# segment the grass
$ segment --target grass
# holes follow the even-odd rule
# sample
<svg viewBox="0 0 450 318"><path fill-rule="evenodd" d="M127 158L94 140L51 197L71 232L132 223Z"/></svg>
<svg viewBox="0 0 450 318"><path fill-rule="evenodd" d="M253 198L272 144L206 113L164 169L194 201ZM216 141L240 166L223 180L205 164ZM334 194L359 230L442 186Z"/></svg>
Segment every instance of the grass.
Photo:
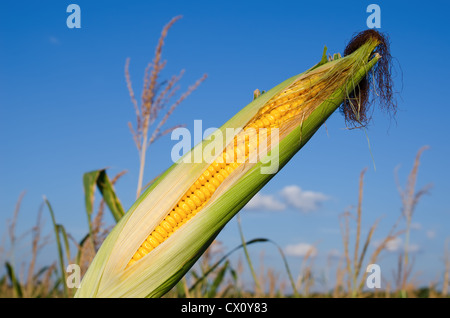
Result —
<svg viewBox="0 0 450 318"><path fill-rule="evenodd" d="M443 263L442 287L438 289L436 283L420 287L414 280L414 267L409 252L411 225L415 208L424 195L431 189L430 185L416 191L416 184L421 156L427 147L419 150L404 188L397 179L397 184L402 202L402 211L383 241L369 255L369 249L380 220L375 221L369 229L362 228L365 168L360 174L356 210L349 209L340 215L335 223L340 225L344 255L336 260L329 259L327 271L337 267L333 275L336 280L334 286L328 286L327 278L322 277L316 266L316 248L311 248L303 258L300 268L292 271L281 247L269 238L245 238L245 232L238 214L237 221L242 244L230 250L225 249L221 241L215 241L188 273L165 297L329 297L337 298L350 297L448 297L450 266L449 241L445 243ZM20 194L11 219L7 224L7 235L0 245L0 264L5 270L0 279L0 297L50 298L72 297L75 291L65 284L68 274L65 270L68 264L79 264L81 275L85 273L99 247L113 226L104 224L104 217L107 207L116 222L125 212L113 187L127 171L121 172L110 179L105 169L85 173L83 180L87 225L86 234L79 242L73 238L67 228L58 222L58 211L53 211L50 201L45 197L38 211L35 227L17 236L16 227L25 193ZM164 27L157 45L153 62L146 67L140 105L136 99L129 72L129 58L125 64L125 79L136 116L135 127L128 123L139 154L139 174L136 192L137 197L150 183L143 185L145 165L148 161L147 152L155 140L169 133L183 124L163 128L174 110L206 79L204 75L174 102L170 102L178 90L177 84L183 75L183 71L166 81L160 81L160 74L166 64L162 59L162 46L169 30L180 17L175 17ZM364 288L367 275L365 265L377 263L390 242L404 236L404 249L398 256L397 270L395 274L395 284L384 282L385 288L373 291ZM282 272L266 267L262 245L274 245L280 256L279 261L284 267ZM55 260L40 268L36 268L38 253L51 242L56 242ZM20 248L19 242L31 237L30 255L26 262L18 263L16 255ZM43 235L43 212L51 216L53 233ZM249 248L261 250L259 262L250 257ZM94 206L96 188L101 196L95 212ZM315 290L319 285L326 286L320 293ZM251 272L251 279L247 281L246 268ZM367 237L361 237L367 229ZM232 258L237 253L239 258Z"/></svg>

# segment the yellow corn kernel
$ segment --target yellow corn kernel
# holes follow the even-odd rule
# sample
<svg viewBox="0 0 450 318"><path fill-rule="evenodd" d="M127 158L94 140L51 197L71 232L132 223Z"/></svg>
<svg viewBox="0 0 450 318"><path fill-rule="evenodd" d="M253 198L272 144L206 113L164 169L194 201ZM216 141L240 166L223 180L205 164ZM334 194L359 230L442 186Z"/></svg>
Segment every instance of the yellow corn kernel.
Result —
<svg viewBox="0 0 450 318"><path fill-rule="evenodd" d="M185 199L184 202L188 205L191 210L192 211L196 209L197 207L193 200L189 198Z"/></svg>
<svg viewBox="0 0 450 318"><path fill-rule="evenodd" d="M215 172L217 172L221 170L221 169L225 166L219 163L220 162L215 161L211 166L213 167Z"/></svg>
<svg viewBox="0 0 450 318"><path fill-rule="evenodd" d="M201 185L206 185L204 184L208 181L207 180L204 175L203 173L199 178L198 181L199 181Z"/></svg>
<svg viewBox="0 0 450 318"><path fill-rule="evenodd" d="M166 217L165 220L173 227L175 227L177 224L176 220L171 216L170 215Z"/></svg>
<svg viewBox="0 0 450 318"><path fill-rule="evenodd" d="M172 226L166 221L162 221L160 225L165 229L163 230L167 230L165 231L169 233L172 231Z"/></svg>
<svg viewBox="0 0 450 318"><path fill-rule="evenodd" d="M138 251L142 256L144 256L148 254L149 252L148 250L141 246Z"/></svg>
<svg viewBox="0 0 450 318"><path fill-rule="evenodd" d="M194 193L197 189L197 185L196 187L195 182L190 188L190 192Z"/></svg>
<svg viewBox="0 0 450 318"><path fill-rule="evenodd" d="M136 252L133 256L133 257L130 261L128 265L130 265L130 263L132 260L137 261L141 259L142 257L142 255L138 252Z"/></svg>
<svg viewBox="0 0 450 318"><path fill-rule="evenodd" d="M155 229L155 231L159 233L160 235L164 237L164 238L168 236L168 233L167 232L162 226L158 225Z"/></svg>
<svg viewBox="0 0 450 318"><path fill-rule="evenodd" d="M208 182L208 183L205 184L205 188L211 193L213 193L217 190L216 189L212 184Z"/></svg>
<svg viewBox="0 0 450 318"><path fill-rule="evenodd" d="M281 117L281 113L278 109L274 109L269 113L273 116L274 116L275 119L279 119Z"/></svg>
<svg viewBox="0 0 450 318"><path fill-rule="evenodd" d="M164 237L156 231L155 230L152 234L155 239L161 243L164 241Z"/></svg>
<svg viewBox="0 0 450 318"><path fill-rule="evenodd" d="M146 249L149 253L152 249L153 251L153 248L150 243L146 240L142 245L142 248Z"/></svg>
<svg viewBox="0 0 450 318"><path fill-rule="evenodd" d="M182 219L184 219L186 216L186 214L183 209L182 209L178 207L177 206L174 210L175 213L179 214Z"/></svg>
<svg viewBox="0 0 450 318"><path fill-rule="evenodd" d="M202 202L205 201L207 198L205 194L205 193L198 189L197 188L194 192L195 197L199 199L201 203Z"/></svg>
<svg viewBox="0 0 450 318"><path fill-rule="evenodd" d="M176 211L171 211L169 215L173 217L176 221L178 223L179 223L183 220L179 213L175 212Z"/></svg>
<svg viewBox="0 0 450 318"><path fill-rule="evenodd" d="M178 205L178 207L184 211L187 215L191 213L192 211L188 204L184 201L181 201Z"/></svg>
<svg viewBox="0 0 450 318"><path fill-rule="evenodd" d="M147 237L146 241L154 248L155 248L160 244L158 240L157 242L157 239L152 235L153 233Z"/></svg>
<svg viewBox="0 0 450 318"><path fill-rule="evenodd" d="M205 195L206 199L209 199L211 196L212 195L210 191L204 186L202 186L199 190Z"/></svg>

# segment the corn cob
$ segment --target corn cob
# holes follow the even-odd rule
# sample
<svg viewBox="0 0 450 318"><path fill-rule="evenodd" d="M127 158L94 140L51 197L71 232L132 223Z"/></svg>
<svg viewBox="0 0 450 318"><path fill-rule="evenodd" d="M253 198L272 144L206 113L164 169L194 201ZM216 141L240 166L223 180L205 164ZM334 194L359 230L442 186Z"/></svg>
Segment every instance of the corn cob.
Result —
<svg viewBox="0 0 450 318"><path fill-rule="evenodd" d="M241 128L210 163L206 162L192 164L184 163L182 159L167 170L152 186L147 189L117 224L105 240L85 276L75 297L159 297L173 287L197 260L224 226L275 174L262 174L263 161L261 155L278 150L277 157L281 169L355 89L360 82L382 57L373 51L381 42L370 34L354 52L343 58L328 60L325 53L320 63L303 73L290 78L255 99L219 129L223 133L228 127ZM192 156L198 149L202 150L217 141L197 144L186 156ZM275 131L280 137L275 145L265 142L275 136ZM268 132L266 136L262 134L264 130ZM257 156L258 160L252 161Z"/></svg>

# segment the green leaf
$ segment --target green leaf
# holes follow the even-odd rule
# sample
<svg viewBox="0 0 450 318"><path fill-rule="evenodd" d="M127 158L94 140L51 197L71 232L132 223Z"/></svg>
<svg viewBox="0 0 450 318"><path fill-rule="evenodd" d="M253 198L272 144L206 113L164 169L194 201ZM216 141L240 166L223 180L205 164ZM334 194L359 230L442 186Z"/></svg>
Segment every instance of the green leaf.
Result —
<svg viewBox="0 0 450 318"><path fill-rule="evenodd" d="M112 183L110 181L105 169L93 170L95 171L88 172L83 175L83 184L85 199L85 208L88 220L89 236L92 245L95 250L95 245L92 224L92 216L94 208L95 188L98 187L103 198L114 218L117 223L120 220L124 214L123 208L115 193Z"/></svg>
<svg viewBox="0 0 450 318"><path fill-rule="evenodd" d="M65 250L66 252L66 257L69 262L71 259L70 253L70 249L68 237L67 233L63 225L59 224L57 224L57 228L59 232L60 232L63 238Z"/></svg>
<svg viewBox="0 0 450 318"><path fill-rule="evenodd" d="M217 293L217 290L219 286L222 282L224 278L227 268L228 270L229 265L229 261L227 260L218 273L212 284L209 289L208 293L208 297L211 298L215 297Z"/></svg>
<svg viewBox="0 0 450 318"><path fill-rule="evenodd" d="M259 282L256 276L256 274L248 252L247 247L245 243L245 240L241 224L240 215L238 212L237 217L237 222L240 236L246 259L249 266L250 271L252 275L255 285L256 290L260 290Z"/></svg>
<svg viewBox="0 0 450 318"><path fill-rule="evenodd" d="M243 248L244 244L241 244L233 249L225 255L218 261L212 266L208 269L208 271L204 273L202 277L198 278L194 284L190 287L189 291L191 291L195 289L198 284L199 284L212 272L224 261L234 252L240 249L241 248ZM258 239L253 239L244 243L247 246L256 243L267 242L270 240L263 238L256 238Z"/></svg>
<svg viewBox="0 0 450 318"><path fill-rule="evenodd" d="M93 212L94 199L95 185L101 170L97 170L95 171L89 172L84 174L83 177L83 182L85 197L85 203L86 211L88 214L89 219Z"/></svg>
<svg viewBox="0 0 450 318"><path fill-rule="evenodd" d="M97 179L97 185L102 195L116 222L118 222L122 218L125 213L121 203L116 194L107 174L105 170L100 170L100 173Z"/></svg>
<svg viewBox="0 0 450 318"><path fill-rule="evenodd" d="M106 169L100 169L83 174L83 181L85 197L85 205L88 218L89 225L91 230L91 219L93 211L94 201L94 194L96 186L97 186L101 193L105 202L106 203L116 222L122 218L125 213L121 203L117 196L115 192L112 184L106 172Z"/></svg>
<svg viewBox="0 0 450 318"><path fill-rule="evenodd" d="M60 278L63 283L64 290L64 294L67 298L69 293L65 278L66 276L63 254L63 249L60 238L60 225L57 224L56 221L54 213L49 201L48 201L46 197L44 197L44 201L46 204L50 212L57 244L58 257L60 268L61 273L60 274Z"/></svg>
<svg viewBox="0 0 450 318"><path fill-rule="evenodd" d="M21 286L15 274L15 272L13 268L9 262L6 262L6 265L7 273L11 282L13 287L14 297L22 298L23 296L23 294Z"/></svg>
<svg viewBox="0 0 450 318"><path fill-rule="evenodd" d="M327 46L325 46L323 52L321 60L314 66L309 70L312 70L325 64L329 62L327 56Z"/></svg>
<svg viewBox="0 0 450 318"><path fill-rule="evenodd" d="M100 169L95 171L90 172L83 174L83 183L85 198L85 208L88 220L89 235L92 241L92 245L95 246L92 233L92 218L94 202L94 198L95 188L98 177L100 173Z"/></svg>

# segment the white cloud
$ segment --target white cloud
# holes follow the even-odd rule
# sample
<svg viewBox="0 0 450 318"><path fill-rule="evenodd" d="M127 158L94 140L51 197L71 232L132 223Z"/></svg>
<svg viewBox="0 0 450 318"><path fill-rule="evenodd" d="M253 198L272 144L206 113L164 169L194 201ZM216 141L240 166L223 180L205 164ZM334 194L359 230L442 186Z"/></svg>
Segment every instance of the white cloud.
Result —
<svg viewBox="0 0 450 318"><path fill-rule="evenodd" d="M329 250L327 254L329 256L327 257L334 258L339 258L341 255L340 251L337 249L333 249Z"/></svg>
<svg viewBox="0 0 450 318"><path fill-rule="evenodd" d="M309 212L314 211L320 208L321 204L325 201L329 199L325 194L319 192L309 191L304 191L299 187L295 185L285 186L281 191L281 195L286 201L289 205L303 212Z"/></svg>
<svg viewBox="0 0 450 318"><path fill-rule="evenodd" d="M387 251L392 252L398 251L401 248L403 248L402 241L403 240L399 237L395 237L387 242L385 248ZM373 244L374 247L378 247L382 244L382 240L378 240L380 241L374 241Z"/></svg>
<svg viewBox="0 0 450 318"><path fill-rule="evenodd" d="M288 207L292 207L303 212L309 212L318 210L323 202L330 198L323 193L311 191L305 191L296 185L290 185L285 187L275 195L267 195L258 193L249 201L245 207L248 210L258 210L281 211L287 209Z"/></svg>
<svg viewBox="0 0 450 318"><path fill-rule="evenodd" d="M427 238L432 239L434 239L436 236L436 231L434 230L428 230L426 233Z"/></svg>
<svg viewBox="0 0 450 318"><path fill-rule="evenodd" d="M278 200L272 195L263 195L259 193L257 193L247 204L244 209L253 210L263 210L280 211L285 209L286 205L282 202Z"/></svg>
<svg viewBox="0 0 450 318"><path fill-rule="evenodd" d="M410 223L411 229L418 230L422 229L422 227L421 223L415 222L416 223L411 223L411 225Z"/></svg>
<svg viewBox="0 0 450 318"><path fill-rule="evenodd" d="M408 248L408 252L414 253L420 251L420 246L417 244L410 244Z"/></svg>
<svg viewBox="0 0 450 318"><path fill-rule="evenodd" d="M397 237L393 239L388 241L386 244L386 250L393 252L398 251L402 246L402 239L399 237Z"/></svg>
<svg viewBox="0 0 450 318"><path fill-rule="evenodd" d="M398 237L395 238L387 242L386 245L385 249L390 252L404 251L405 246L404 245L402 238ZM410 243L408 247L408 252L413 253L420 251L420 246L417 244L412 244ZM373 243L377 248L381 243L382 242L378 241Z"/></svg>
<svg viewBox="0 0 450 318"><path fill-rule="evenodd" d="M56 45L60 43L59 39L54 36L49 36L48 39L48 41L52 44Z"/></svg>
<svg viewBox="0 0 450 318"><path fill-rule="evenodd" d="M317 250L315 246L307 243L300 243L296 244L288 245L285 247L285 251L287 255L301 257L306 256L309 252L311 257L313 257L317 255Z"/></svg>

